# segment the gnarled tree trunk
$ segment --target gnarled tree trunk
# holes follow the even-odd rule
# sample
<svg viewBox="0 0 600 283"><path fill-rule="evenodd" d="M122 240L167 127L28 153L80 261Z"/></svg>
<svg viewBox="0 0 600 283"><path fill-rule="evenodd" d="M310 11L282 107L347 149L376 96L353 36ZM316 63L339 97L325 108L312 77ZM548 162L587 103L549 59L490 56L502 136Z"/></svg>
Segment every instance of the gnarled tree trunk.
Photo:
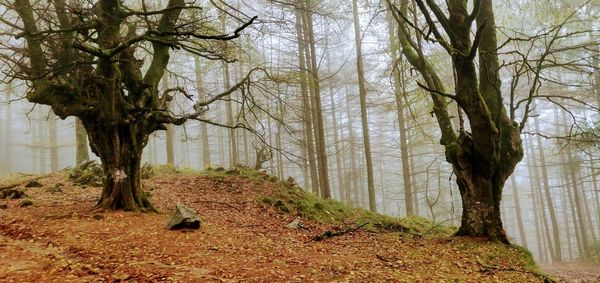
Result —
<svg viewBox="0 0 600 283"><path fill-rule="evenodd" d="M85 119L82 121L89 135L90 140L90 144L94 153L100 157L105 174L105 179L103 183L103 189L101 197L97 204L98 207L106 209L121 209L131 211L143 211L154 210L142 189L141 180L141 161L143 149L147 143L149 135L141 123L136 122L119 124L108 128L104 127L104 123L99 123L96 121Z"/></svg>

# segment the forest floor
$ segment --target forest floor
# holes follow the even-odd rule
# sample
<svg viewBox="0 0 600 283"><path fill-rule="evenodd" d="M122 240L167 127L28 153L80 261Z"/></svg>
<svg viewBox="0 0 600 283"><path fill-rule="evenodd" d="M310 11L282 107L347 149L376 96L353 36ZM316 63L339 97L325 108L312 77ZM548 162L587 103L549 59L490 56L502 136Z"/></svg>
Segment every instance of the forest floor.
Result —
<svg viewBox="0 0 600 283"><path fill-rule="evenodd" d="M545 272L557 280L565 282L600 282L600 265L583 264L573 263L557 263L549 265L541 265L540 268Z"/></svg>
<svg viewBox="0 0 600 283"><path fill-rule="evenodd" d="M16 180L27 195L26 199L0 200L7 207L0 210L0 282L60 282L121 281L144 282L162 281L175 282L451 282L543 282L546 277L539 273L522 249L473 239L451 237L443 233L433 233L438 227L412 229L408 226L400 232L366 226L336 237L315 242L314 237L327 230L354 226L359 219L351 217L340 222L300 218L305 228L295 229L286 227L299 213L278 200L282 182L233 174L213 172L199 174L162 174L142 181L159 213L108 212L95 210L94 206L100 194L100 188L75 185L69 180L67 171L40 177L24 175L10 178L0 178L0 187ZM200 230L168 230L165 225L174 206L178 201L196 210L202 219ZM336 215L327 211L328 205L314 205L326 215ZM33 177L37 180L36 187L25 188ZM32 201L32 205L19 207L24 200ZM313 214L302 212L306 217Z"/></svg>

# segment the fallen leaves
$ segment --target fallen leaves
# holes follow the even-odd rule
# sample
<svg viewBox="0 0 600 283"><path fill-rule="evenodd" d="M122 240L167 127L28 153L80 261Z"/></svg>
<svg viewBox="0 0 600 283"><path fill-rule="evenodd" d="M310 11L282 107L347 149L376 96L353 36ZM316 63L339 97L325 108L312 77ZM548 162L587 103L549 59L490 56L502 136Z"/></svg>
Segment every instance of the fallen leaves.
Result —
<svg viewBox="0 0 600 283"><path fill-rule="evenodd" d="M92 207L100 193L99 188L82 188L71 184L64 174L55 174L39 180L45 187L41 188L33 187L25 190L36 205L24 209L9 201L9 209L0 210L0 277L1 281L60 281L65 278L75 281L176 281L183 282L195 281L314 282L378 282L483 281L516 282L539 281L539 277L529 274L499 270L485 273L474 255L495 253L507 247L452 238L429 238L419 239L392 233L369 233L358 229L344 235L317 242L310 240L322 231L332 230L333 226L302 219L303 230L286 228L297 216L282 213L275 208L258 201L259 196L272 193L274 183L246 178L238 175L222 176L178 175L158 176L144 182L145 188L152 188L152 201L160 211L168 212L178 201L195 209L203 221L200 231L185 233L165 229L164 224L168 217L168 213L97 212ZM512 260L519 254L506 252L489 262L495 266L522 268L519 262ZM60 191L48 190L58 183L63 184Z"/></svg>

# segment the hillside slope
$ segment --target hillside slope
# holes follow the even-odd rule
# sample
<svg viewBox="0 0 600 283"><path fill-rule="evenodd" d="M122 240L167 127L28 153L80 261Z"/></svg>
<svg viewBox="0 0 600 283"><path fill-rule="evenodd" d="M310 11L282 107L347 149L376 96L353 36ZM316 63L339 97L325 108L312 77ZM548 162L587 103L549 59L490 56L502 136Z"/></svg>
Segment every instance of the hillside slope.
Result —
<svg viewBox="0 0 600 283"><path fill-rule="evenodd" d="M75 186L64 172L38 178L36 186L25 188L32 176L23 176L17 180L0 179L0 188L11 182L24 189L32 205L19 208L22 199L0 201L9 207L0 210L0 281L58 281L65 282L110 281L247 282L423 282L438 281L483 282L541 282L546 278L537 273L526 253L517 248L475 240L448 237L443 230L419 220L396 220L349 209L338 203L312 203L314 199L289 185L258 174L213 172L199 174L161 174L143 182L159 213L100 212L93 209L101 188ZM178 201L195 209L202 218L202 228L197 231L171 231L164 228L170 211ZM314 237L325 231L343 227L355 227L362 222L364 227L336 237L315 242ZM300 214L305 229L294 229L285 227Z"/></svg>

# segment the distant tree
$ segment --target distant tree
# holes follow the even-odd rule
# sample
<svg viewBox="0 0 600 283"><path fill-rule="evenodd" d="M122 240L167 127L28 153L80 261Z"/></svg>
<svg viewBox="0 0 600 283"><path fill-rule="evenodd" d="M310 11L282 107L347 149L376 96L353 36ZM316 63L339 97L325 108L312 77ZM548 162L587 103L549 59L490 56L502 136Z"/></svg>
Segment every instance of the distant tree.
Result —
<svg viewBox="0 0 600 283"><path fill-rule="evenodd" d="M359 93L361 117L361 122L363 134L363 139L367 176L367 186L369 202L369 209L375 213L377 210L374 180L372 160L370 136L369 123L366 96L367 98L367 89L365 76L364 63L362 51L362 47L359 16L358 13L358 0L352 0L352 7L354 32L356 53L358 83L359 87Z"/></svg>
<svg viewBox="0 0 600 283"><path fill-rule="evenodd" d="M2 41L6 51L0 58L11 67L9 76L27 81L29 88L26 98L32 102L51 106L54 113L62 119L71 116L78 116L87 132L92 150L102 160L105 177L104 186L98 206L105 209L152 210L152 206L141 187L140 174L141 155L150 134L158 130L164 130L167 124L180 125L190 119L199 119L209 105L247 85L251 79L250 73L231 89L200 102L195 102L188 112L177 116L167 108L175 93L181 93L191 99L183 87L175 87L159 91L159 85L169 61L171 50L182 50L211 59L222 59L217 43L238 38L243 30L253 23L256 17L250 19L230 34L222 34L201 18L201 9L183 0L170 0L163 9L152 9L143 3L141 9L135 9L118 0L84 1L75 1L68 5L65 0L40 1L16 0L2 3L2 24L5 31ZM151 62L145 67L144 62Z"/></svg>

